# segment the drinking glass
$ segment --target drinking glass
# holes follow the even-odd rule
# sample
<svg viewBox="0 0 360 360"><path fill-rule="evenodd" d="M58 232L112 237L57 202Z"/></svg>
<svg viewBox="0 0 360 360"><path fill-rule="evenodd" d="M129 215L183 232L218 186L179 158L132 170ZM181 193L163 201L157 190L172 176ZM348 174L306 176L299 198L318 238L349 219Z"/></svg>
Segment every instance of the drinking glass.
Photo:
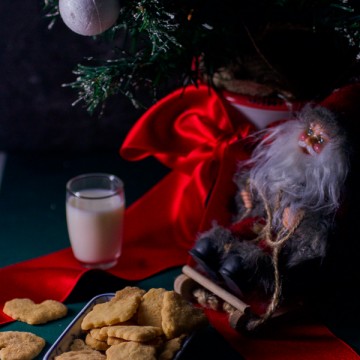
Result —
<svg viewBox="0 0 360 360"><path fill-rule="evenodd" d="M123 233L123 223L125 204L125 199L123 182L115 175L103 173L90 173L77 176L69 180L66 185L66 215L69 238L75 258L84 266L88 268L108 269L116 265L121 254Z"/></svg>

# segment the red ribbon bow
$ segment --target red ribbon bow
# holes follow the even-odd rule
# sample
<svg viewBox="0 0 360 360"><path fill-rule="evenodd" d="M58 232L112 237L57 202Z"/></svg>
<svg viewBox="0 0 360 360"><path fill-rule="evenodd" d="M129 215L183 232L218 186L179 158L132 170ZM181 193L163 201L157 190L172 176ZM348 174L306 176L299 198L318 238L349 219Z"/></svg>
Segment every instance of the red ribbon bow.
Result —
<svg viewBox="0 0 360 360"><path fill-rule="evenodd" d="M121 155L128 160L139 160L151 155L173 170L143 197L128 210L126 221L128 232L124 239L140 239L145 232L157 238L153 242L163 238L187 250L193 245L197 232L208 225L212 218L229 219L228 201L221 205L221 200L214 200L215 188L226 179L227 184L220 197L225 196L228 191L233 191L232 180L237 160L248 156L239 140L244 139L253 127L244 120L235 124L230 120L226 106L214 90L204 85L192 86L175 91L157 103L142 116L129 133L120 151ZM146 218L141 220L141 227L130 225L139 221L138 214L146 214ZM219 206L206 216L212 202L216 202Z"/></svg>

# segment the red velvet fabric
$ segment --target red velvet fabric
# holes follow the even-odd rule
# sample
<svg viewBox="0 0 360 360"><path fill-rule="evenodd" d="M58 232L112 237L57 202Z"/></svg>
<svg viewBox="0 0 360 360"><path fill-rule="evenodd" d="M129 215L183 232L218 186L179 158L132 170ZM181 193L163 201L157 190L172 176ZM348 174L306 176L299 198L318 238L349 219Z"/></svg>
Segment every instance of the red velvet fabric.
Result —
<svg viewBox="0 0 360 360"><path fill-rule="evenodd" d="M207 315L211 323L240 354L247 360L358 360L360 357L345 343L339 339L331 332L326 327L310 318L293 319L284 325L271 326L269 330L260 335L255 337L241 334L230 327L227 320L227 316L223 313L207 310Z"/></svg>
<svg viewBox="0 0 360 360"><path fill-rule="evenodd" d="M249 156L246 137L253 129L250 124L238 118L235 123L229 116L230 111L216 93L204 85L176 91L160 101L144 114L129 133L121 149L121 155L130 160L139 160L151 155L173 170L168 175L146 194L126 210L123 253L118 265L107 271L121 278L132 280L142 279L170 267L185 264L188 260L187 252L191 247L198 232L208 228L214 219L225 225L230 224L229 202L236 190L232 180L237 161ZM247 359L315 359L343 359L350 360L359 358L352 349L334 336L323 325L310 323L291 324L282 330L259 339L243 337L229 327L227 319L220 313L208 312L209 319L218 331ZM51 254L0 269L0 307L7 300L17 297L28 297L37 302L49 298L64 301L86 270L79 265L72 255L71 249L65 249ZM340 90L327 105L335 103L344 95ZM12 320L0 314L1 324Z"/></svg>

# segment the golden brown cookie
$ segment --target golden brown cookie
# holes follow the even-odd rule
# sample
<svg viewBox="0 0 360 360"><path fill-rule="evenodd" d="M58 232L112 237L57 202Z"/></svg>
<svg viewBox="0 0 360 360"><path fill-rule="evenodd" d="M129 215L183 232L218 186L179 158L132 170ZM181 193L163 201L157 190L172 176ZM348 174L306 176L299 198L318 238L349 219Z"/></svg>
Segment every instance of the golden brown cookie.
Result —
<svg viewBox="0 0 360 360"><path fill-rule="evenodd" d="M158 360L172 360L175 355L181 348L183 342L186 336L185 335L181 335L181 336L166 341L159 355Z"/></svg>
<svg viewBox="0 0 360 360"><path fill-rule="evenodd" d="M114 345L121 344L119 343L127 342L127 340L119 338L113 337L108 337L107 340L107 344L111 346Z"/></svg>
<svg viewBox="0 0 360 360"><path fill-rule="evenodd" d="M43 324L53 320L58 319L64 317L67 313L67 307L60 302L53 300L46 300L36 305L31 299L23 298L16 298L18 299L13 299L6 302L3 309L3 312L14 319L27 323L31 325L38 324Z"/></svg>
<svg viewBox="0 0 360 360"><path fill-rule="evenodd" d="M101 329L100 333L102 336L105 332L109 337L114 337L119 338L130 341L134 341L143 342L153 340L162 334L162 332L160 328L152 326L140 326L136 325L132 326L115 325L113 326L105 327Z"/></svg>
<svg viewBox="0 0 360 360"><path fill-rule="evenodd" d="M162 288L152 288L144 295L141 302L138 310L137 319L139 325L150 325L162 328L162 323L161 312L163 300L163 296L166 290Z"/></svg>
<svg viewBox="0 0 360 360"><path fill-rule="evenodd" d="M136 342L126 342L116 345L111 346L106 352L107 360L156 360L156 349L152 346L146 345Z"/></svg>
<svg viewBox="0 0 360 360"><path fill-rule="evenodd" d="M91 348L87 345L85 344L84 340L80 339L74 339L70 346L70 350L74 351L87 350L91 350Z"/></svg>
<svg viewBox="0 0 360 360"><path fill-rule="evenodd" d="M29 332L9 331L0 332L0 359L5 360L30 360L35 358L41 352L45 345L45 340L42 338L34 334Z"/></svg>
<svg viewBox="0 0 360 360"><path fill-rule="evenodd" d="M162 327L165 335L169 339L177 337L183 334L187 334L200 327L205 326L208 322L206 317L202 309L194 307L192 304L187 301L174 291L168 291L164 293L163 302L163 306L161 311L162 321Z"/></svg>
<svg viewBox="0 0 360 360"><path fill-rule="evenodd" d="M95 350L81 350L77 351L73 351L65 352L60 355L55 357L55 360L106 360L106 356L103 354Z"/></svg>
<svg viewBox="0 0 360 360"><path fill-rule="evenodd" d="M94 338L100 341L106 341L107 339L107 334L105 332L101 333L101 328L97 328L95 329L91 329L89 332L93 338Z"/></svg>
<svg viewBox="0 0 360 360"><path fill-rule="evenodd" d="M116 324L124 322L132 318L136 312L141 301L142 296L145 292L145 291L136 287L125 287L125 288L117 292L114 297L110 301L100 304L95 305L91 311L85 316L80 327L84 330L88 330L94 328L104 327L103 326Z"/></svg>
<svg viewBox="0 0 360 360"><path fill-rule="evenodd" d="M109 346L106 341L99 340L95 338L89 333L88 333L85 338L85 343L92 349L100 351L104 351L108 349L109 347Z"/></svg>

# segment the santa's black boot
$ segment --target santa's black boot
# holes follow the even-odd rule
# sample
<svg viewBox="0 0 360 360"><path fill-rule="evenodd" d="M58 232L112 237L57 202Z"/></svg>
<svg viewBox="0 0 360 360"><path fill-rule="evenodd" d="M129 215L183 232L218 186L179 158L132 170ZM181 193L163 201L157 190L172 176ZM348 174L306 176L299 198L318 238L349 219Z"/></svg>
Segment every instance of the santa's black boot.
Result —
<svg viewBox="0 0 360 360"><path fill-rule="evenodd" d="M219 226L216 226L210 230L202 234L202 235L196 242L193 248L189 252L192 257L199 266L206 272L208 276L214 280L219 280L219 276L218 271L220 267L221 261L224 251L224 245L229 241L229 237L231 234L228 230Z"/></svg>
<svg viewBox="0 0 360 360"><path fill-rule="evenodd" d="M223 263L220 269L219 268L219 273L224 281L227 288L234 294L241 297L243 296L243 292L246 292L249 288L247 273L244 269L242 261L240 257L234 256L229 256Z"/></svg>
<svg viewBox="0 0 360 360"><path fill-rule="evenodd" d="M265 295L272 294L274 283L274 273L271 256L263 251L255 244L244 241L239 241L234 243L231 249L224 257L219 273L222 277L224 282L229 290L236 295L241 296L245 293L250 293L256 289Z"/></svg>
<svg viewBox="0 0 360 360"><path fill-rule="evenodd" d="M220 257L217 246L212 243L207 237L205 237L198 240L193 248L189 252L192 257L195 261L208 276L214 280L218 280L218 271L220 264Z"/></svg>

